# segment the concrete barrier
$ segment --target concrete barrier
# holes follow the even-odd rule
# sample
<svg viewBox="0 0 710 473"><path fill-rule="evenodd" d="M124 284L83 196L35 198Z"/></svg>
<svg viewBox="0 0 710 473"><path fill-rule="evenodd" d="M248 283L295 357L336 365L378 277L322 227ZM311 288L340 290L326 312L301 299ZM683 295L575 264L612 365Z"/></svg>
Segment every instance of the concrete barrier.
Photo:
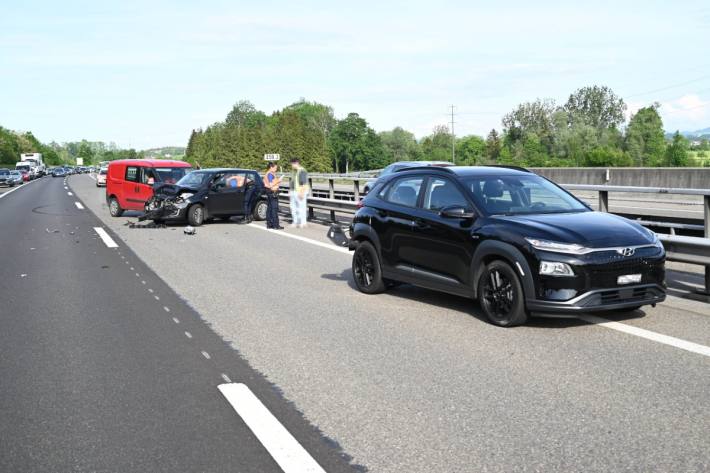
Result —
<svg viewBox="0 0 710 473"><path fill-rule="evenodd" d="M529 168L534 172L559 183L576 184L603 185L644 187L700 189L710 189L710 168L622 168Z"/></svg>

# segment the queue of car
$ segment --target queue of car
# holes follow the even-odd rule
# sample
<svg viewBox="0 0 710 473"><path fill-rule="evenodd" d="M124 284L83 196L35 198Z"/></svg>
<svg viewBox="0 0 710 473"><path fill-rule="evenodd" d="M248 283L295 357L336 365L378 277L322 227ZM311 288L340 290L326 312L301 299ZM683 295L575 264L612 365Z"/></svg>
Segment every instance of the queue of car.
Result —
<svg viewBox="0 0 710 473"><path fill-rule="evenodd" d="M356 289L367 294L377 294L403 283L478 300L483 313L492 324L509 327L525 323L530 315L567 316L588 312L629 311L662 302L666 296L664 248L655 234L634 221L608 213L598 212L553 182L526 169L509 166L454 166L449 163L409 163L373 179L368 194L360 201L349 230L348 247L353 252L352 273ZM111 216L120 217L126 209L143 212L140 219L158 222L187 222L195 227L211 220L238 216L263 221L266 210L264 188L258 171L232 168L193 170L187 162L160 160L124 160L111 162L103 174L106 184L106 198Z"/></svg>

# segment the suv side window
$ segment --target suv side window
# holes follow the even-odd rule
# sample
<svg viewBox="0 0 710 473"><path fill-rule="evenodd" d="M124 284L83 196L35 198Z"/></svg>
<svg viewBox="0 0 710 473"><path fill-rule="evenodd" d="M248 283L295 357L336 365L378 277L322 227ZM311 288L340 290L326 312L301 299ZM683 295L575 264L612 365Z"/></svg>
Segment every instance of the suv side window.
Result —
<svg viewBox="0 0 710 473"><path fill-rule="evenodd" d="M128 181L134 182L138 182L138 167L134 166L128 166L126 169L125 180Z"/></svg>
<svg viewBox="0 0 710 473"><path fill-rule="evenodd" d="M385 199L388 202L409 207L416 207L420 190L423 182L424 177L410 177L408 178L402 178L395 181L388 187Z"/></svg>
<svg viewBox="0 0 710 473"><path fill-rule="evenodd" d="M470 207L469 203L453 182L447 179L441 178L431 178L428 185L424 198L423 208L427 210L438 211L445 207L454 206L458 206L466 208Z"/></svg>

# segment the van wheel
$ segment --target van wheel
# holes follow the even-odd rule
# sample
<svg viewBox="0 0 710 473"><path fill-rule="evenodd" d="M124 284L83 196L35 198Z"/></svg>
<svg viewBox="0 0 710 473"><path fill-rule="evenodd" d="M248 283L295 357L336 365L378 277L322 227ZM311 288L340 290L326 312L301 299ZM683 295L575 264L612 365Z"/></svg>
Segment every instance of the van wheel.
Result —
<svg viewBox="0 0 710 473"><path fill-rule="evenodd" d="M252 215L254 220L261 221L266 220L268 205L265 200L259 200L256 204L253 211Z"/></svg>
<svg viewBox="0 0 710 473"><path fill-rule="evenodd" d="M195 204L189 209L188 214L188 223L193 226L201 226L205 220L204 207L200 204Z"/></svg>
<svg viewBox="0 0 710 473"><path fill-rule="evenodd" d="M509 327L524 324L527 320L527 312L525 306L524 295L521 283L517 275L510 265L503 261L497 260L487 265L478 282L478 291L481 308L490 322L501 327Z"/></svg>
<svg viewBox="0 0 710 473"><path fill-rule="evenodd" d="M375 248L370 242L364 241L359 244L353 256L352 267L352 271L357 288L362 292L368 294L375 294L383 292L386 288L384 279L382 277L382 272L378 254Z"/></svg>
<svg viewBox="0 0 710 473"><path fill-rule="evenodd" d="M109 198L109 207L110 213L112 217L119 217L123 214L124 210L120 207L118 200L114 197Z"/></svg>

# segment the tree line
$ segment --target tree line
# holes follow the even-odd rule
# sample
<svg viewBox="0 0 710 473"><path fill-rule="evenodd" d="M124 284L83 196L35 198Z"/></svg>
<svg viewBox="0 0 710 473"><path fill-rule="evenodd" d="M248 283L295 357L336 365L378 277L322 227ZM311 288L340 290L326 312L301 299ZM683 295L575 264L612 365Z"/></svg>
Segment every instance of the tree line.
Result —
<svg viewBox="0 0 710 473"><path fill-rule="evenodd" d="M186 160L203 167L224 166L259 168L263 166L263 154L278 153L286 158L299 157L309 170L321 172L346 172L381 168L394 161L409 160L451 161L453 141L456 165L495 164L516 165L528 167L569 166L686 166L695 164L688 154L689 141L677 131L670 140L666 140L658 102L640 109L626 122L627 104L608 87L595 85L581 88L572 93L564 104L558 106L552 99L539 99L521 104L503 117L500 130L492 129L485 138L473 135L454 138L446 126L435 127L431 134L418 140L414 134L400 127L378 133L358 113L350 113L342 119L335 118L332 107L303 99L269 115L256 109L249 101L237 102L224 120L202 129L192 130L187 147Z"/></svg>

